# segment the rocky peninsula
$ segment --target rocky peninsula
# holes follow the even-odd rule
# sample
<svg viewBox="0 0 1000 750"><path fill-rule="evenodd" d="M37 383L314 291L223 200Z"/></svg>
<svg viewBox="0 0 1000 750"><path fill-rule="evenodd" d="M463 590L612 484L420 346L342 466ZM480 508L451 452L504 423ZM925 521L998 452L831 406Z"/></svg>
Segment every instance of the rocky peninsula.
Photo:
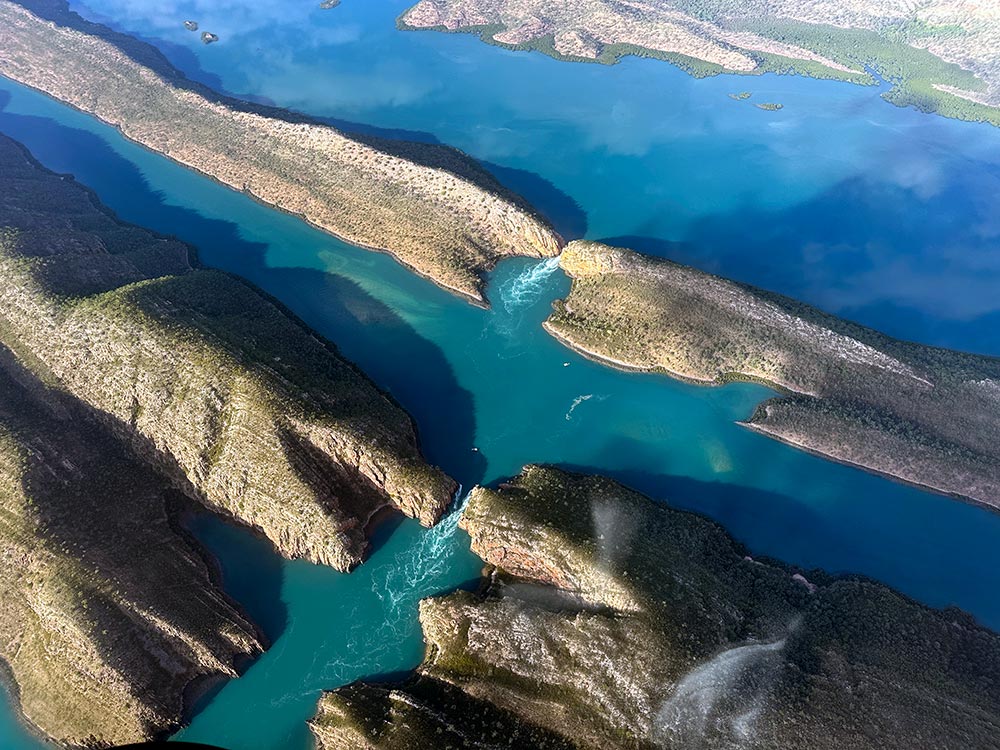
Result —
<svg viewBox="0 0 1000 750"><path fill-rule="evenodd" d="M849 0L755 0L652 0L612 3L601 0L421 0L398 19L402 28L474 32L487 42L513 49L533 49L563 60L614 63L624 54L664 59L699 77L721 73L792 73L871 84L876 81L867 71L874 70L892 86L883 96L891 102L962 119L1000 123L1000 17L994 4L932 0L917 4L903 0L860 3Z"/></svg>
<svg viewBox="0 0 1000 750"><path fill-rule="evenodd" d="M957 610L931 610L869 580L831 577L817 571L799 571L770 560L755 560L714 522L653 501L610 480L535 466L497 489L475 489L460 520L488 569L479 593L461 592L422 601L420 617L427 643L426 660L413 677L402 683L356 683L324 695L311 726L320 750L400 750L411 747L592 749L623 748L748 748L752 750L907 750L936 747L995 749L1000 701L1000 638Z"/></svg>
<svg viewBox="0 0 1000 750"><path fill-rule="evenodd" d="M351 136L300 115L226 98L185 78L154 47L79 18L62 0L0 0L0 74L43 92L119 128L126 137L259 200L296 215L353 244L388 252L417 272L479 304L485 304L482 275L501 258L518 255L543 257L556 255L563 241L523 200L505 190L477 163L455 150L439 146Z"/></svg>
<svg viewBox="0 0 1000 750"><path fill-rule="evenodd" d="M410 417L335 350L247 284L227 274L193 267L188 246L116 220L77 182L42 169L17 143L0 137L0 313L0 342L10 348L36 375L93 408L144 459L169 476L184 494L263 533L281 553L348 570L364 559L370 520L387 510L402 512L430 526L449 503L456 484L441 472L422 462Z"/></svg>
<svg viewBox="0 0 1000 750"><path fill-rule="evenodd" d="M592 242L571 242L559 262L572 279L572 289L545 324L547 330L572 348L615 367L662 373L693 382L716 384L736 380L765 383L786 395L763 403L745 425L751 429L824 456L934 490L1000 509L1000 360L896 340L791 299L664 260Z"/></svg>
<svg viewBox="0 0 1000 750"><path fill-rule="evenodd" d="M174 523L177 512L189 502L139 459L86 406L64 392L45 386L5 348L0 347L0 600L0 654L13 681L12 692L31 726L65 746L94 748L155 738L179 728L184 708L204 680L236 676L236 664L259 654L263 645L255 629L224 596L198 551Z"/></svg>

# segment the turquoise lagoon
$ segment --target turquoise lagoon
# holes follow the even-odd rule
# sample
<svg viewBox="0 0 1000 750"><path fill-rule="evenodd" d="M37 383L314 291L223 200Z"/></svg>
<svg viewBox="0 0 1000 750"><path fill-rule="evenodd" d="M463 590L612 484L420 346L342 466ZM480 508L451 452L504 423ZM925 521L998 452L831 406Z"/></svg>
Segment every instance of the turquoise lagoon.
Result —
<svg viewBox="0 0 1000 750"><path fill-rule="evenodd" d="M123 0L91 0L82 12L153 40L185 71L218 87L331 118L349 127L451 142L488 163L501 178L540 205L569 237L630 238L633 245L797 296L908 338L1000 354L998 276L1000 272L1000 130L893 108L874 89L785 77L692 79L662 63L630 59L615 67L563 64L536 54L509 53L466 36L396 31L393 22L403 3L350 0L328 12L307 3L182 2L137 8ZM988 625L1000 628L1000 515L805 455L736 426L768 392L753 385L708 389L609 370L574 355L545 334L539 325L568 282L552 264L515 259L500 265L490 282L491 311L471 307L403 269L387 256L356 249L129 143L111 128L14 84L0 80L0 130L24 142L47 167L74 175L124 218L191 241L204 263L243 275L278 298L337 345L415 416L425 454L468 487L513 475L527 462L547 462L609 473L654 496L716 518L757 553L800 565L870 575L934 606L962 606ZM203 701L180 738L241 750L303 750L310 745L305 723L321 691L359 678L397 674L418 664L423 650L415 612L419 598L474 583L480 569L452 515L429 532L408 521L381 528L373 558L349 576L301 562L284 563L250 534L202 517L193 530L220 560L227 589L264 627L274 644L246 673ZM21 750L39 747L18 725L9 706L0 716L0 745ZM178 26L188 16L223 38L207 48ZM766 113L725 95L743 89L786 108Z"/></svg>

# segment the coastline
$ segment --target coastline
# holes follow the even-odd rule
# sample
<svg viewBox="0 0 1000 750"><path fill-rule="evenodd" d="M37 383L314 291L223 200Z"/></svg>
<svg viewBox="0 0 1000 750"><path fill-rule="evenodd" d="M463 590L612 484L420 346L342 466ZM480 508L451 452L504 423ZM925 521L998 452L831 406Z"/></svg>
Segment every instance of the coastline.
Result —
<svg viewBox="0 0 1000 750"><path fill-rule="evenodd" d="M890 81L890 88L882 93L881 98L892 105L965 122L984 123L1000 127L1000 104L985 103L969 95L976 93L945 82L928 82L915 76L912 82L897 75L898 60L890 58L888 64L869 69L868 62L851 59L854 68L833 58L842 46L850 47L850 39L828 39L832 52L809 48L791 32L790 39L764 39L783 43L787 41L814 55L825 57L839 67L832 67L814 59L784 55L779 52L737 47L744 54L756 62L756 67L749 70L728 68L718 63L680 53L664 51L624 42L602 43L602 49L596 57L584 57L564 54L554 48L554 32L520 43L513 44L495 39L495 33L510 31L504 23L477 24L452 28L445 25L409 25L404 19L417 5L412 5L396 18L396 27L403 31L433 31L439 33L473 35L485 44L516 52L539 52L560 62L614 65L629 56L667 62L695 79L722 75L761 76L766 74L799 76L816 80L829 80L864 86L880 86L883 81ZM974 71L938 56L923 47L912 46L912 50L927 53L943 66L954 66L980 83L984 80ZM843 30L847 34L871 30L792 21L791 25L815 26L819 32ZM752 25L736 33L753 32ZM878 43L891 43L879 36ZM883 61L875 55L876 62Z"/></svg>
<svg viewBox="0 0 1000 750"><path fill-rule="evenodd" d="M765 399L756 405L752 414L744 420L738 420L734 423L749 431L827 461L860 470L872 475L933 494L995 512L1000 512L1000 501L993 503L964 494L907 478L889 471L880 469L809 446L767 429L755 420L763 407L770 402L789 396L809 396L780 386L766 380L737 373L727 373L715 379L701 379L688 377L661 367L639 367L586 349L558 331L546 320L542 325L546 332L564 346L587 359L608 368L631 374L649 374L661 376L689 385L708 388L721 387L733 383L741 383L765 387L776 392L778 396Z"/></svg>
<svg viewBox="0 0 1000 750"><path fill-rule="evenodd" d="M71 103L53 96L43 90L0 73L0 78L30 90L115 130L123 139L147 152L168 160L207 179L220 186L249 198L262 206L279 211L302 221L311 227L343 243L362 249L387 255L409 271L420 277L482 309L490 309L490 304L483 294L475 296L466 291L449 285L409 265L390 249L374 247L341 235L310 220L301 214L288 210L277 204L271 203L247 190L226 182L209 173L203 171L196 166L176 159L169 154L155 149L129 136L119 126L104 119Z"/></svg>
<svg viewBox="0 0 1000 750"><path fill-rule="evenodd" d="M938 488L932 485L922 483L847 459L838 457L831 453L825 453L765 429L752 421L754 416L746 420L740 420L735 423L749 431L821 459L862 471L868 474L886 479L902 485L910 487L951 500L957 500L969 505L993 512L1000 512L1000 502L993 504L959 493ZM764 406L768 401L763 401L757 408Z"/></svg>

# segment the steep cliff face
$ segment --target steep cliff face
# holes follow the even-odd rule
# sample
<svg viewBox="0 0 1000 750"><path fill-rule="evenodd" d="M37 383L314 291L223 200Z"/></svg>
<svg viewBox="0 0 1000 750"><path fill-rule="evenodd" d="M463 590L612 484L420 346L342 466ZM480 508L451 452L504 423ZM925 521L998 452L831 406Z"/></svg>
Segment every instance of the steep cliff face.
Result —
<svg viewBox="0 0 1000 750"><path fill-rule="evenodd" d="M127 137L271 205L275 205L355 244L389 252L405 264L447 288L482 303L482 274L503 257L515 255L543 257L557 254L562 241L521 199L510 194L468 157L443 147L348 137L333 128L284 113L227 99L188 81L149 46L84 21L66 9L66 3L30 0L20 4L2 0L0 4L0 74L38 89L120 128Z"/></svg>
<svg viewBox="0 0 1000 750"><path fill-rule="evenodd" d="M945 493L959 495L996 508L1000 503L1000 360L900 341L784 297L660 259L597 243L571 242L559 262L574 281L571 290L544 326L567 345L613 366L664 373L684 379L713 384L734 380L763 382L783 391L788 397L764 403L746 426L804 449Z"/></svg>
<svg viewBox="0 0 1000 750"><path fill-rule="evenodd" d="M231 605L211 578L203 560L169 520L168 509L184 499L137 459L75 400L44 386L18 365L8 350L0 348L0 602L0 656L8 664L25 717L43 733L66 745L102 746L145 740L179 726L186 691L196 678L235 676L234 659L256 656L263 647L252 625Z"/></svg>
<svg viewBox="0 0 1000 750"><path fill-rule="evenodd" d="M0 339L36 372L93 407L148 460L172 477L187 494L263 532L283 554L349 569L361 561L367 546L365 525L380 509L395 509L431 525L450 501L455 483L421 459L410 419L368 380L321 341L247 285L225 274L191 268L186 246L114 220L80 185L44 170L13 142L0 138L0 272L5 282L0 291Z"/></svg>
<svg viewBox="0 0 1000 750"><path fill-rule="evenodd" d="M783 750L902 749L939 747L995 748L1000 692L994 677L1000 665L1000 636L983 629L961 612L929 610L876 583L794 571L777 563L755 561L714 522L654 502L608 479L528 466L522 475L496 490L474 489L461 519L476 552L495 568L478 594L463 592L423 601L419 612L428 647L426 660L412 680L396 685L356 683L323 696L312 727L321 749L430 747L442 736L452 748L560 747Z"/></svg>

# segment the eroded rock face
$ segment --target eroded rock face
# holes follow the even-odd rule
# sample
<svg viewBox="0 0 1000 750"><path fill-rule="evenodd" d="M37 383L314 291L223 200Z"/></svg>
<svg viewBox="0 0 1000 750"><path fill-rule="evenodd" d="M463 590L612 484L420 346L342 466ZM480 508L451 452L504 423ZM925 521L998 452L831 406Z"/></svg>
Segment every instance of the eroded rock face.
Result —
<svg viewBox="0 0 1000 750"><path fill-rule="evenodd" d="M37 373L95 409L145 459L167 474L190 496L264 533L284 556L301 557L347 570L361 561L367 547L366 524L383 509L397 510L430 525L450 502L455 483L421 459L410 418L332 348L242 282L226 274L191 268L187 246L115 220L79 184L44 170L10 139L0 141L0 339Z"/></svg>
<svg viewBox="0 0 1000 750"><path fill-rule="evenodd" d="M943 493L958 495L992 507L1000 507L1000 360L900 341L784 297L664 260L597 243L571 242L560 258L560 264L573 280L572 289L545 324L547 330L572 348L615 367L662 373L707 384L738 380L762 382L785 392L786 397L763 403L746 427L842 462L859 466Z"/></svg>
<svg viewBox="0 0 1000 750"><path fill-rule="evenodd" d="M484 303L482 274L506 256L556 256L562 241L525 201L503 189L486 171L464 154L440 146L348 137L337 130L302 117L225 98L187 80L152 47L79 18L60 0L25 0L22 4L1 0L0 5L0 73L42 91L118 127L130 139L272 205L299 216L354 244L391 253L408 267L475 302Z"/></svg>
<svg viewBox="0 0 1000 750"><path fill-rule="evenodd" d="M126 447L74 399L43 385L17 363L10 351L0 348L0 602L0 654L16 682L16 693L27 720L62 745L100 747L149 739L179 727L186 692L195 680L236 676L235 660L257 656L263 647L255 629L221 592L197 551L170 519L183 499L166 481L130 455Z"/></svg>
<svg viewBox="0 0 1000 750"><path fill-rule="evenodd" d="M420 612L429 654L412 680L396 685L358 683L323 696L312 728L321 749L445 746L455 748L629 748L793 750L877 749L908 750L917 747L996 748L995 722L1000 712L1000 637L978 626L963 612L930 610L878 584L866 580L834 579L818 571L803 573L772 562L755 561L715 523L694 514L674 510L602 477L575 475L551 468L527 467L521 476L496 490L475 489L461 519L476 552L495 567L479 594L463 592L423 601Z"/></svg>

